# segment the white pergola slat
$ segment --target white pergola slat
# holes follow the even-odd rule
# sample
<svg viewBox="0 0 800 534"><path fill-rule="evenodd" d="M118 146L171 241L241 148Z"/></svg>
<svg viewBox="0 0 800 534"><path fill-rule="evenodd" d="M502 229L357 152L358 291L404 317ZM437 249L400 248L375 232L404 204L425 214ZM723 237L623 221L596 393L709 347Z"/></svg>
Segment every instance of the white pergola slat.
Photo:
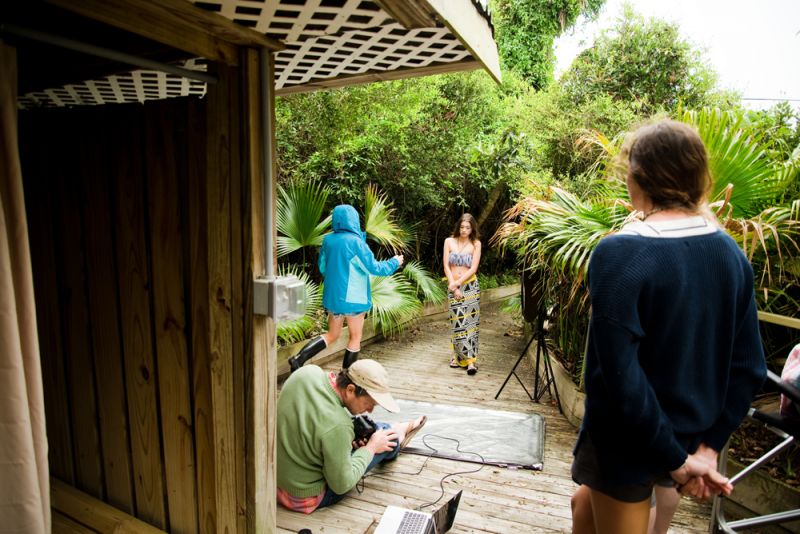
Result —
<svg viewBox="0 0 800 534"><path fill-rule="evenodd" d="M386 79L413 76L415 68L426 73L468 69L484 67L499 81L499 65L496 60L497 54L487 16L469 0L418 0L430 9L432 25L428 28L407 28L395 20L374 1L363 0L188 0L201 7L285 44L286 48L275 54L276 93L283 94L312 90L323 87L347 85L348 77L360 83L374 79ZM133 102L192 95L204 96L206 88L204 83L153 70L136 70L127 73L22 95L19 100L19 108L73 106ZM187 69L206 70L205 60L199 58L185 63ZM465 21L469 21L469 36L462 30ZM463 19L445 21L444 16Z"/></svg>
<svg viewBox="0 0 800 534"><path fill-rule="evenodd" d="M470 57L469 52L455 39L447 28L434 28L408 31L396 22L391 24L363 30L352 30L336 36L326 36L309 39L299 44L292 44L276 54L276 89L297 85L301 85L317 80L375 72L427 66L433 63L447 63L461 61Z"/></svg>
<svg viewBox="0 0 800 534"><path fill-rule="evenodd" d="M142 103L148 100L154 100L185 96L204 96L206 91L205 83L158 71L141 69L126 73L106 77L96 80L88 80L81 83L64 85L63 87L28 93L18 98L18 106L22 109L45 107L60 107L89 106L116 103ZM183 63L183 67L191 70L206 71L204 59L194 59Z"/></svg>
<svg viewBox="0 0 800 534"><path fill-rule="evenodd" d="M363 29L380 26L393 20L375 2L360 0L268 0L263 2L248 0L189 0L227 18L280 41L288 43L303 41L310 38L336 34L355 29Z"/></svg>

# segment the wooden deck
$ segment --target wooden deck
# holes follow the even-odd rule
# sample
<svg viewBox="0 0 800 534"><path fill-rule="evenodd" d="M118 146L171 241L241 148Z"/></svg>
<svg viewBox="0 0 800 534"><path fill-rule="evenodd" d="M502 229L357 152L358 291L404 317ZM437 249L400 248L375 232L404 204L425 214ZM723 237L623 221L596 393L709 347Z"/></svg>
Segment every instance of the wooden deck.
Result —
<svg viewBox="0 0 800 534"><path fill-rule="evenodd" d="M511 470L488 466L476 473L450 477L443 484L448 496L460 489L464 491L452 533L494 533L569 532L571 528L569 499L576 487L569 474L576 431L544 397L542 405L532 403L513 376L497 401L494 396L527 341L509 316L492 307L484 310L481 319L481 353L479 374L471 377L459 370L449 368L449 329L447 319L426 320L397 340L386 340L363 348L362 356L379 360L389 372L395 397L438 403L542 414L546 421L544 471ZM364 534L372 531L387 504L411 508L439 498L441 478L450 473L474 469L473 464L431 458L420 474L415 475L426 459L420 455L402 454L388 466L380 466L364 479L363 492L352 491L340 504L305 515L278 508L278 532L287 533L307 528L314 533L345 533ZM708 531L709 507L684 499L673 522L672 533L704 533ZM522 363L520 375L532 391L533 375L529 364ZM336 359L325 367L337 369L341 359Z"/></svg>

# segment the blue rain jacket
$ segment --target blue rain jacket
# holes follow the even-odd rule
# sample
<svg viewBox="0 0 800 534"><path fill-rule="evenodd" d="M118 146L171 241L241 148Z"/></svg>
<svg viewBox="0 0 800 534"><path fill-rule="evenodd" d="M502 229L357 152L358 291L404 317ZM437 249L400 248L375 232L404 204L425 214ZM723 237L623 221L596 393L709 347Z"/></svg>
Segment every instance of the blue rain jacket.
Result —
<svg viewBox="0 0 800 534"><path fill-rule="evenodd" d="M396 258L378 262L366 243L366 234L360 230L359 214L351 205L340 205L333 208L332 219L333 232L324 238L318 264L320 271L324 277L323 305L326 310L335 314L356 315L369 310L372 304L369 275L388 276L395 272L400 265Z"/></svg>

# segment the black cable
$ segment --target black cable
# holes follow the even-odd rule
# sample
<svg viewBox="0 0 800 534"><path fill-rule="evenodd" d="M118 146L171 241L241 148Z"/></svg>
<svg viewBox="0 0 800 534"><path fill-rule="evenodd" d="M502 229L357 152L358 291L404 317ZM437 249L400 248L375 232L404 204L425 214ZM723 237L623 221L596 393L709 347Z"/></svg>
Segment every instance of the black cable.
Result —
<svg viewBox="0 0 800 534"><path fill-rule="evenodd" d="M462 454L471 454L480 458L479 467L476 469L468 471L462 471L450 473L444 476L440 481L440 488L441 492L438 498L434 501L417 506L414 510L418 510L435 505L444 497L445 492L443 484L445 480L451 477L462 474L470 474L479 472L486 464L485 458L477 452L463 451L460 448L460 441L456 439L434 434L425 434L422 438L423 445L432 451L426 458L419 469L415 473L394 471L392 474L402 474L412 476L416 476L420 474L430 459L439 451L430 445L426 440L430 437L456 442L456 451ZM365 478L375 475L377 473L369 472L364 474L357 483L355 487L358 494L363 493L365 485Z"/></svg>
<svg viewBox="0 0 800 534"><path fill-rule="evenodd" d="M434 455L436 451L434 449L426 458L419 469L419 470L413 473L398 471L392 471L392 474L401 474L405 475L414 476L419 475L422 471L430 458ZM364 479L368 477L376 475L378 473L370 472L366 472L360 479L355 486L357 493L361 494L364 490ZM424 436L423 441L424 443Z"/></svg>
<svg viewBox="0 0 800 534"><path fill-rule="evenodd" d="M445 480L451 477L462 474L470 474L479 472L486 465L486 461L484 457L478 453L469 451L462 451L460 448L460 443L457 439L431 434L426 434L422 440L424 445L433 451L428 459L439 451L427 443L427 438L432 437L452 441L456 443L456 451L462 454L472 454L480 458L480 464L478 468L473 470L449 473L440 479L440 486L441 492L439 497L434 501L417 506L415 510L421 510L424 508L435 505L444 497L445 493L444 487L443 485Z"/></svg>

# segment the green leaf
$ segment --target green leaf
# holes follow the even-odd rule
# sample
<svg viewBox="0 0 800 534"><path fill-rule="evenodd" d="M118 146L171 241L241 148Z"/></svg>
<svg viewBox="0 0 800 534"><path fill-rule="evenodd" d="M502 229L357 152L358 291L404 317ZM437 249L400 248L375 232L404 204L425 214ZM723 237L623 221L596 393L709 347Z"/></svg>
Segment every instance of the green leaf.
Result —
<svg viewBox="0 0 800 534"><path fill-rule="evenodd" d="M276 224L278 233L277 246L278 257L281 257L305 247L320 246L324 236L331 223L330 215L322 220L322 216L328 196L327 190L320 185L312 183L300 184L292 181L286 188L278 185L278 199L276 213Z"/></svg>
<svg viewBox="0 0 800 534"><path fill-rule="evenodd" d="M383 193L379 193L377 187L369 184L365 193L365 230L368 236L397 253L404 249L408 238L405 232L393 219L394 210L391 203Z"/></svg>
<svg viewBox="0 0 800 534"><path fill-rule="evenodd" d="M371 276L372 296L373 306L370 314L374 327L386 335L398 332L404 324L409 322L418 317L422 310L422 305L416 296L416 289L413 284L400 273L396 273L387 277L377 277Z"/></svg>

